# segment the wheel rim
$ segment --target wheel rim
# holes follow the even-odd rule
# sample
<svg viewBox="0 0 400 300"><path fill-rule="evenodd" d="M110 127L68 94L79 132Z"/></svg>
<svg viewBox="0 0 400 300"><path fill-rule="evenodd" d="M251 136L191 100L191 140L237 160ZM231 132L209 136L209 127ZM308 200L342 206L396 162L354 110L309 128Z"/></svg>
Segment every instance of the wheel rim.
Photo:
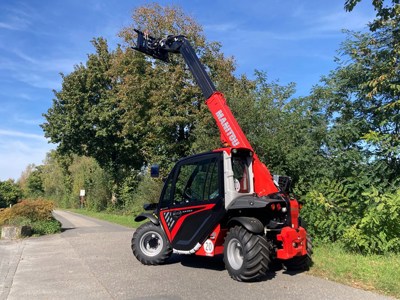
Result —
<svg viewBox="0 0 400 300"><path fill-rule="evenodd" d="M140 240L140 248L141 252L147 256L152 257L158 255L161 251L163 247L163 240L161 236L158 232L153 231L149 231L142 236Z"/></svg>
<svg viewBox="0 0 400 300"><path fill-rule="evenodd" d="M242 246L238 239L234 238L228 242L227 249L227 257L230 264L233 269L238 270L240 269L243 264L243 251Z"/></svg>

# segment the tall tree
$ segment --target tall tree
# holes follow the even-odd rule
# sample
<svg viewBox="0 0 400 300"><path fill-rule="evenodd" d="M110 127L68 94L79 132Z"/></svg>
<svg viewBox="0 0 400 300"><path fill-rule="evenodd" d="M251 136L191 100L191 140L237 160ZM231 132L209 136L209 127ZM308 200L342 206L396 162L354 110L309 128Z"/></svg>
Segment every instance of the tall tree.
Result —
<svg viewBox="0 0 400 300"><path fill-rule="evenodd" d="M370 161L383 163L382 169L389 168L383 172L388 174L389 179L396 179L400 174L400 69L399 65L400 57L400 6L398 0L387 1L379 0L373 0L373 5L376 12L376 18L369 23L370 32L364 33L348 32L348 38L341 48L342 59L338 59L339 66L337 70L333 72L325 82L336 90L336 93L342 95L342 113L341 120L342 124L351 122L354 128L359 128L359 140L363 142L364 152ZM349 11L353 10L356 5L361 0L347 0L344 7Z"/></svg>
<svg viewBox="0 0 400 300"><path fill-rule="evenodd" d="M62 90L55 93L55 98L52 106L45 115L46 121L42 126L46 136L54 143L58 143L57 150L62 154L68 154L72 153L94 157L97 161L111 173L117 181L125 168L139 167L142 160L137 150L137 141L130 136L122 135L122 125L120 121L122 112L115 94L109 74L113 53L108 50L107 42L102 37L92 41L97 53L89 55L86 65L81 64L76 66L70 75L62 75L63 81Z"/></svg>
<svg viewBox="0 0 400 300"><path fill-rule="evenodd" d="M132 122L124 121L124 132L145 134L140 145L146 163L158 162L165 167L170 167L172 162L191 153L191 149L196 137L194 130L202 121L204 114L204 99L192 76L180 55L171 54L169 64L154 60L140 53L132 53L130 46L134 45L136 38L135 28L145 31L155 37L162 37L168 34L175 35L185 35L208 70L213 80L218 84L221 79L232 76L233 66L232 60L224 57L221 53L219 44L212 42L207 42L201 26L185 14L180 8L172 6L163 7L157 4L152 4L135 9L132 17L133 24L123 29L120 33L125 42L125 51L119 54L119 58L124 63L117 63L114 78L122 79L122 84L117 85L122 107L126 107L124 120L136 120ZM136 101L136 97L141 97L140 101ZM141 60L140 65L135 61Z"/></svg>
<svg viewBox="0 0 400 300"><path fill-rule="evenodd" d="M196 51L210 71L213 78L217 79L231 76L233 61L222 56L219 44L206 42L201 26L188 16L179 8L171 6L163 7L157 4L150 4L136 9L132 17L133 23L119 32L124 42L114 51L110 51L105 40L101 38L92 40L96 53L89 55L87 63L77 65L71 74L62 75L63 83L61 91L55 92L55 98L52 106L45 115L46 121L42 126L46 136L53 142L58 144L57 150L63 154L73 153L94 158L99 162L100 166L111 172L115 183L119 184L126 174L131 174L132 169L138 170L146 165L157 162L167 169L173 161L191 153L191 146L195 139L193 130L201 120L200 108L204 100L190 73L179 55L171 55L169 64L151 59L131 49L136 39L135 28L148 31L152 36L159 37L168 34L183 34L191 41Z"/></svg>

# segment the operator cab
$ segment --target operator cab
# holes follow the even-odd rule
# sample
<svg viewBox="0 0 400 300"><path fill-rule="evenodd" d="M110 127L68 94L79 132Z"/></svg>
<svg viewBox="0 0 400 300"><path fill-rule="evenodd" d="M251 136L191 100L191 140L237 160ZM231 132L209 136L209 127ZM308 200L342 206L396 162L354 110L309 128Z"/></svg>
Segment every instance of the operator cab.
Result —
<svg viewBox="0 0 400 300"><path fill-rule="evenodd" d="M212 229L218 224L225 215L228 205L236 198L246 195L253 195L252 152L245 149L232 149L227 148L184 158L177 162L167 179L160 197L158 208L160 219L175 251L196 251L197 243L207 237Z"/></svg>

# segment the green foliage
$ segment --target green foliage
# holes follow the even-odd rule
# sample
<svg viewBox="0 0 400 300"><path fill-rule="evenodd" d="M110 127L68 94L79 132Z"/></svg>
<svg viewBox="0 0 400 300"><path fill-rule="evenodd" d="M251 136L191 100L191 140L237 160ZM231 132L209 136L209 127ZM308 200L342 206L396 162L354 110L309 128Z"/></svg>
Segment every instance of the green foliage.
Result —
<svg viewBox="0 0 400 300"><path fill-rule="evenodd" d="M308 192L301 198L305 204L301 212L302 217L305 219L308 225L307 229L314 238L318 241L324 241L335 242L340 240L348 226L354 223L355 216L352 212L358 207L358 203L352 201L353 199L348 187L343 183L334 180L332 181L325 179L315 183L314 185L308 187Z"/></svg>
<svg viewBox="0 0 400 300"><path fill-rule="evenodd" d="M400 221L399 216L400 201L398 188L400 175L400 107L399 103L400 95L398 58L400 53L398 38L398 18L400 6L393 0L391 6L385 6L383 1L372 1L378 17L369 24L371 32L366 33L348 32L348 37L340 49L341 58L337 58L338 68L322 79L324 86L314 88L311 96L326 104L323 110L329 115L327 130L322 148L326 162L320 166L326 168L321 179L312 182L302 177L297 189L306 204L302 213L308 224L311 232L317 240L342 243L346 249L366 254L377 253L399 252ZM348 0L345 8L351 11L359 1Z"/></svg>
<svg viewBox="0 0 400 300"><path fill-rule="evenodd" d="M108 176L93 158L74 156L73 163L69 166L69 171L71 175L72 181L71 197L75 198L77 203L79 203L80 190L84 189L86 194L85 197L85 205L88 209L98 211L105 209L109 200L111 199L111 194L110 181Z"/></svg>
<svg viewBox="0 0 400 300"><path fill-rule="evenodd" d="M131 201L127 201L126 206L127 210L131 212L135 215L143 212L143 205L147 203L158 203L159 199L163 185L162 179L156 178L152 178L146 174L139 183L137 188L132 196Z"/></svg>
<svg viewBox="0 0 400 300"><path fill-rule="evenodd" d="M33 234L40 235L45 235L57 233L61 231L61 223L54 219L53 220L37 221L32 223L31 226L33 233Z"/></svg>
<svg viewBox="0 0 400 300"><path fill-rule="evenodd" d="M26 180L26 185L25 196L29 198L33 198L40 197L44 195L43 185L42 178L41 173L42 175L42 169L39 165L39 167L36 167L31 171Z"/></svg>
<svg viewBox="0 0 400 300"><path fill-rule="evenodd" d="M24 216L13 216L11 219L7 220L7 225L18 226L31 226L32 224L32 222L28 217ZM1 210L0 213L1 215Z"/></svg>
<svg viewBox="0 0 400 300"><path fill-rule="evenodd" d="M347 32L348 35L340 50L341 57L337 58L338 68L323 80L331 96L331 108L336 109L338 117L334 120L335 127L344 128L352 128L355 135L349 146L357 145L359 151L367 162L379 162L386 173L384 178L390 182L400 177L400 75L399 62L400 52L400 35L399 26L400 4L396 0L390 1L377 0L372 2L377 17L368 24L370 31L366 33L352 32ZM345 5L346 10L352 11L360 0L346 0Z"/></svg>
<svg viewBox="0 0 400 300"><path fill-rule="evenodd" d="M122 168L135 167L141 164L141 157L132 144L133 137L126 135L122 135L122 126L120 121L122 110L118 105L118 100L114 94L114 90L109 73L113 52L109 52L107 43L102 37L92 41L96 54L90 54L86 65L77 65L72 73L62 77L63 81L62 90L55 93L55 98L52 106L45 115L47 123L41 124L46 136L50 138L52 142L59 143L57 149L62 155L73 153L82 156L90 156L96 159L101 166L109 171L111 175L117 179Z"/></svg>
<svg viewBox="0 0 400 300"><path fill-rule="evenodd" d="M133 172L128 176L126 176L119 188L118 193L118 198L120 202L121 202L124 210L128 211L132 210L135 205L134 200L135 194L139 183L142 179L142 177L139 172Z"/></svg>
<svg viewBox="0 0 400 300"><path fill-rule="evenodd" d="M346 247L351 250L363 253L378 253L382 254L390 252L400 253L400 189L393 193L381 193L376 188L372 188L362 194L366 207L363 217L356 220L355 224L347 229L343 237L343 241Z"/></svg>
<svg viewBox="0 0 400 300"><path fill-rule="evenodd" d="M0 181L0 208L4 208L14 204L22 197L22 191L18 184L17 184L12 180L9 180L5 181Z"/></svg>
<svg viewBox="0 0 400 300"><path fill-rule="evenodd" d="M73 198L71 189L72 184L71 183L72 179L68 168L73 162L72 157L66 156L60 156L57 152L53 150L47 154L46 158L43 165L41 169L42 170L41 175L44 193L45 197L52 200L56 203L58 207L62 207L64 208L77 206L76 194Z"/></svg>
<svg viewBox="0 0 400 300"><path fill-rule="evenodd" d="M93 158L85 157L80 157L76 155L67 156L63 156L53 150L48 154L43 166L40 166L41 172L41 178L43 186L43 192L47 199L52 199L60 207L69 208L80 207L80 190L84 189L86 193L85 200L85 205L88 209L97 210L105 209L110 204L112 189L111 176L105 172Z"/></svg>
<svg viewBox="0 0 400 300"><path fill-rule="evenodd" d="M302 211L302 215L307 222L310 233L317 241L330 242L342 242L346 249L365 254L375 253L400 252L400 189L395 192L381 191L362 180L369 180L360 173L360 178L340 182L323 180L314 184L303 198L305 205Z"/></svg>

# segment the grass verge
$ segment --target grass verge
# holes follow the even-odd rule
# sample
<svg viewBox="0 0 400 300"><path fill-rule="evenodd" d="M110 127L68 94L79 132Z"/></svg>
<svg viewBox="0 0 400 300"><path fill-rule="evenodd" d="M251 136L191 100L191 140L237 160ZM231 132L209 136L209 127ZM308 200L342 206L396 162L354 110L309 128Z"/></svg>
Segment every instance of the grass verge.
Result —
<svg viewBox="0 0 400 300"><path fill-rule="evenodd" d="M137 228L141 223L138 223L134 221L134 216L132 215L127 215L115 213L103 212L98 212L90 211L83 209L68 209L68 211L69 211L87 216L95 218L106 221L117 224L133 228Z"/></svg>
<svg viewBox="0 0 400 300"><path fill-rule="evenodd" d="M338 245L319 245L313 249L314 253L313 258L314 264L308 273L309 274L325 278L348 285L366 290L373 291L400 298L400 255L391 254L389 255L370 255L366 256L358 254L346 252Z"/></svg>
<svg viewBox="0 0 400 300"><path fill-rule="evenodd" d="M365 256L344 251L339 245L332 244L330 245L319 245L314 247L314 253L313 258L314 264L308 274L324 278L362 289L378 292L386 295L393 296L400 299L400 255L373 255ZM103 212L94 212L81 209L69 209L73 212L118 224L133 228L137 228L141 223L134 222L132 215L115 214Z"/></svg>

